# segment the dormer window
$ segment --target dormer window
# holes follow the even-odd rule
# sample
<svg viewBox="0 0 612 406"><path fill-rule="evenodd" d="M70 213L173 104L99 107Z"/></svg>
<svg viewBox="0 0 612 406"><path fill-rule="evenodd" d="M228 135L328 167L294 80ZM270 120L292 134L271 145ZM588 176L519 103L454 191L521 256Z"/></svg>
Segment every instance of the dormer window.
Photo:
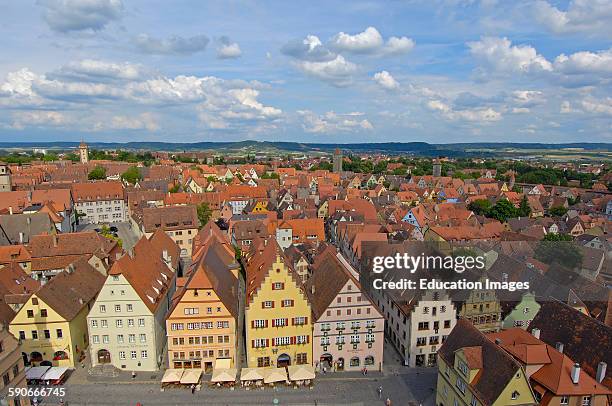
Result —
<svg viewBox="0 0 612 406"><path fill-rule="evenodd" d="M512 391L511 398L513 400L517 400L519 398L520 394L518 391L514 391L513 393Z"/></svg>

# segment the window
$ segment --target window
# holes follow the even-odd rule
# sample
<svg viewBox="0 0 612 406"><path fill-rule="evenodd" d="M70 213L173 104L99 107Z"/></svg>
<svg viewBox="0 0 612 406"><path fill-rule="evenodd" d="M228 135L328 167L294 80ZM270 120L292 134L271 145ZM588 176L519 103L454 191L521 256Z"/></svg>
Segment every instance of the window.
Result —
<svg viewBox="0 0 612 406"><path fill-rule="evenodd" d="M56 329L56 336L57 338L61 338L63 337L63 333L62 329Z"/></svg>
<svg viewBox="0 0 612 406"><path fill-rule="evenodd" d="M252 339L252 344L253 348L263 348L267 346L267 339L254 339L253 341Z"/></svg>
<svg viewBox="0 0 612 406"><path fill-rule="evenodd" d="M97 335L93 335L92 338L92 342L95 344L99 344L99 336Z"/></svg>
<svg viewBox="0 0 612 406"><path fill-rule="evenodd" d="M91 320L91 327L96 328L98 327L98 321L96 320Z"/></svg>
<svg viewBox="0 0 612 406"><path fill-rule="evenodd" d="M358 335L352 335L351 334L350 339L351 344L356 344L360 343L360 336Z"/></svg>
<svg viewBox="0 0 612 406"><path fill-rule="evenodd" d="M515 392L512 392L511 397L512 400L517 400L520 395L521 394L517 391L513 391Z"/></svg>
<svg viewBox="0 0 612 406"><path fill-rule="evenodd" d="M272 301L265 301L261 304L263 304L263 308L273 308L274 306L274 302Z"/></svg>
<svg viewBox="0 0 612 406"><path fill-rule="evenodd" d="M302 316L297 317L293 318L293 324L296 325L303 325L307 324L307 318Z"/></svg>
<svg viewBox="0 0 612 406"><path fill-rule="evenodd" d="M121 312L121 305L115 305L115 312Z"/></svg>
<svg viewBox="0 0 612 406"><path fill-rule="evenodd" d="M217 328L229 328L229 322L227 321L218 321L217 324Z"/></svg>
<svg viewBox="0 0 612 406"><path fill-rule="evenodd" d="M124 335L122 334L118 335L117 336L117 341L119 344L123 344L124 342Z"/></svg>
<svg viewBox="0 0 612 406"><path fill-rule="evenodd" d="M456 385L459 390L464 394L465 394L466 388L466 383L459 377L457 377ZM517 399L515 398L513 397L513 399ZM514 392L513 395L514 397Z"/></svg>
<svg viewBox="0 0 612 406"><path fill-rule="evenodd" d="M26 336L25 338L25 331L19 331L19 339L21 340L25 340Z"/></svg>
<svg viewBox="0 0 612 406"><path fill-rule="evenodd" d="M429 307L423 307L423 314L429 314Z"/></svg>
<svg viewBox="0 0 612 406"><path fill-rule="evenodd" d="M273 282L272 289L275 290L280 290L284 289L284 283L280 282L275 282L274 284Z"/></svg>
<svg viewBox="0 0 612 406"><path fill-rule="evenodd" d="M132 312L133 310L133 306L132 304L128 304L126 305L126 309L128 312Z"/></svg>
<svg viewBox="0 0 612 406"><path fill-rule="evenodd" d="M126 355L125 351L120 351L119 353L119 357L121 360L125 360L126 359Z"/></svg>
<svg viewBox="0 0 612 406"><path fill-rule="evenodd" d="M451 327L451 320L445 320L444 323L444 328L447 329Z"/></svg>
<svg viewBox="0 0 612 406"><path fill-rule="evenodd" d="M43 331L44 335L45 340L46 339L50 339L50 331L47 329Z"/></svg>
<svg viewBox="0 0 612 406"><path fill-rule="evenodd" d="M417 339L416 346L418 347L427 345L426 344L426 337L418 337Z"/></svg>
<svg viewBox="0 0 612 406"><path fill-rule="evenodd" d="M291 341L291 337L277 337L273 338L273 345L277 346L286 345L290 345Z"/></svg>
<svg viewBox="0 0 612 406"><path fill-rule="evenodd" d="M27 316L28 318L32 318L34 317L34 313L33 310L27 310Z"/></svg>
<svg viewBox="0 0 612 406"><path fill-rule="evenodd" d="M253 323L254 328L264 328L266 324L266 320L254 320Z"/></svg>
<svg viewBox="0 0 612 406"><path fill-rule="evenodd" d="M366 343L373 343L375 340L375 335L373 334L366 334L366 338L365 339Z"/></svg>
<svg viewBox="0 0 612 406"><path fill-rule="evenodd" d="M105 313L106 311L106 307L105 305L101 305L99 306L99 310L101 313Z"/></svg>
<svg viewBox="0 0 612 406"><path fill-rule="evenodd" d="M359 329L360 327L360 322L358 321L352 321L351 324L351 329Z"/></svg>
<svg viewBox="0 0 612 406"><path fill-rule="evenodd" d="M305 364L307 364L307 353L298 353L296 356L296 364L300 365Z"/></svg>
<svg viewBox="0 0 612 406"><path fill-rule="evenodd" d="M108 323L106 319L102 319L104 320L101 320L101 326L102 328L106 328L108 327Z"/></svg>
<svg viewBox="0 0 612 406"><path fill-rule="evenodd" d="M296 341L295 339L296 344L304 344L308 343L308 336L304 335L299 335L301 336L296 336Z"/></svg>
<svg viewBox="0 0 612 406"><path fill-rule="evenodd" d="M32 335L32 339L38 339L38 332L35 330L34 329L31 333Z"/></svg>
<svg viewBox="0 0 612 406"><path fill-rule="evenodd" d="M293 307L294 305L294 301L291 299L284 299L282 302L282 307Z"/></svg>
<svg viewBox="0 0 612 406"><path fill-rule="evenodd" d="M121 319L117 319L116 322L116 327L118 328L122 328L123 326L122 320Z"/></svg>
<svg viewBox="0 0 612 406"><path fill-rule="evenodd" d="M330 344L330 338L327 336L323 336L325 337L321 337L320 340L321 345L325 346Z"/></svg>
<svg viewBox="0 0 612 406"><path fill-rule="evenodd" d="M146 343L146 334L141 334L139 336L141 344L142 343Z"/></svg>
<svg viewBox="0 0 612 406"><path fill-rule="evenodd" d="M560 405L568 405L569 403L569 396L561 396L560 403Z"/></svg>
<svg viewBox="0 0 612 406"><path fill-rule="evenodd" d="M468 367L466 363L461 361L458 361L458 369L462 372L464 376L468 376L469 372L469 371Z"/></svg>
<svg viewBox="0 0 612 406"><path fill-rule="evenodd" d="M142 350L141 353L141 358L143 359L147 359L148 356L147 351L148 350Z"/></svg>
<svg viewBox="0 0 612 406"><path fill-rule="evenodd" d="M135 334L129 334L128 337L128 342L131 343L135 343L136 339L135 338Z"/></svg>
<svg viewBox="0 0 612 406"><path fill-rule="evenodd" d="M428 330L429 328L429 322L419 322L418 325L418 330L420 331L424 330Z"/></svg>
<svg viewBox="0 0 612 406"><path fill-rule="evenodd" d="M47 309L41 309L40 312L41 313L41 317L47 317L48 313L47 315Z"/></svg>
<svg viewBox="0 0 612 406"><path fill-rule="evenodd" d="M5 386L9 385L10 381L10 377L8 371L7 373L3 375L3 381Z"/></svg>
<svg viewBox="0 0 612 406"><path fill-rule="evenodd" d="M134 319L128 319L128 327L134 327Z"/></svg>
<svg viewBox="0 0 612 406"><path fill-rule="evenodd" d="M262 367L266 367L270 366L270 357L258 357L257 360L257 366L261 368Z"/></svg>
<svg viewBox="0 0 612 406"><path fill-rule="evenodd" d="M137 351L131 351L131 359L136 359L137 357Z"/></svg>
<svg viewBox="0 0 612 406"><path fill-rule="evenodd" d="M104 344L108 344L109 342L109 336L107 335L103 335L102 337L102 341Z"/></svg>
<svg viewBox="0 0 612 406"><path fill-rule="evenodd" d="M34 305L38 305L38 299L34 297L33 299L32 297L32 304Z"/></svg>
<svg viewBox="0 0 612 406"><path fill-rule="evenodd" d="M582 406L590 406L591 404L591 396L583 396L582 401Z"/></svg>
<svg viewBox="0 0 612 406"><path fill-rule="evenodd" d="M144 327L145 325L145 320L144 318L140 318L139 320L138 318L138 323L139 327Z"/></svg>
<svg viewBox="0 0 612 406"><path fill-rule="evenodd" d="M199 309L197 308L185 308L184 310L184 314L187 315L194 315L199 314Z"/></svg>

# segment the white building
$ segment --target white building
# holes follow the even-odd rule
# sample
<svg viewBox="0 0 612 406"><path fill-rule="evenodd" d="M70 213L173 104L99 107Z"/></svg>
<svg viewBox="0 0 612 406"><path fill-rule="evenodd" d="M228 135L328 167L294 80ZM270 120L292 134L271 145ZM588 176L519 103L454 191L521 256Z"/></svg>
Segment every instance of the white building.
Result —
<svg viewBox="0 0 612 406"><path fill-rule="evenodd" d="M122 222L127 221L127 205L125 201L124 192L121 182L109 181L100 181L102 182L82 183L77 183L72 185L72 191L75 205L80 224Z"/></svg>

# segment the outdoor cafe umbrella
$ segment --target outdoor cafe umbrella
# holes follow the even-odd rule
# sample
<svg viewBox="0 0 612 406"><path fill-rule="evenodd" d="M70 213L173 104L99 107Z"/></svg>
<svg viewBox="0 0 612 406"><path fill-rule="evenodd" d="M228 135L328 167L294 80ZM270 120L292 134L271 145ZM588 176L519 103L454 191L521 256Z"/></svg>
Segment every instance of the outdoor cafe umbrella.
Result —
<svg viewBox="0 0 612 406"><path fill-rule="evenodd" d="M241 371L240 381L255 381L264 379L263 372L264 371L260 368L243 368Z"/></svg>
<svg viewBox="0 0 612 406"><path fill-rule="evenodd" d="M269 384L267 383L272 383L276 382L285 381L287 380L287 375L285 370L286 369L282 368L271 367L264 370L264 383Z"/></svg>
<svg viewBox="0 0 612 406"><path fill-rule="evenodd" d="M215 383L228 382L235 382L237 373L237 369L233 368L227 369L217 369L213 370L212 379L211 377L211 382Z"/></svg>
<svg viewBox="0 0 612 406"><path fill-rule="evenodd" d="M313 366L301 365L288 366L289 380L294 381L311 380L315 378L315 374Z"/></svg>

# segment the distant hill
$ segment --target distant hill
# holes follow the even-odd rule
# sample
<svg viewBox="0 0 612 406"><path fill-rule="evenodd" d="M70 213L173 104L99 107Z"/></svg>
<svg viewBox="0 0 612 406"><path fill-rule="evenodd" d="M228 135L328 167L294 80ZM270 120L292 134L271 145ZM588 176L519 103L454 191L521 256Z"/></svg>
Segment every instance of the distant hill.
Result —
<svg viewBox="0 0 612 406"><path fill-rule="evenodd" d="M343 151L404 153L420 156L449 156L453 157L468 156L492 156L513 151L526 153L530 150L556 150L577 149L590 152L612 152L612 143L574 143L554 144L532 143L472 143L432 144L420 142L352 143L343 144L280 142L246 140L237 142L207 142L185 143L159 142L135 142L119 143L87 142L91 149L115 149L167 151L171 152L217 150L215 151L286 152L329 152L340 147ZM0 149L20 148L25 149L37 148L58 149L72 149L78 146L80 142L0 142Z"/></svg>

